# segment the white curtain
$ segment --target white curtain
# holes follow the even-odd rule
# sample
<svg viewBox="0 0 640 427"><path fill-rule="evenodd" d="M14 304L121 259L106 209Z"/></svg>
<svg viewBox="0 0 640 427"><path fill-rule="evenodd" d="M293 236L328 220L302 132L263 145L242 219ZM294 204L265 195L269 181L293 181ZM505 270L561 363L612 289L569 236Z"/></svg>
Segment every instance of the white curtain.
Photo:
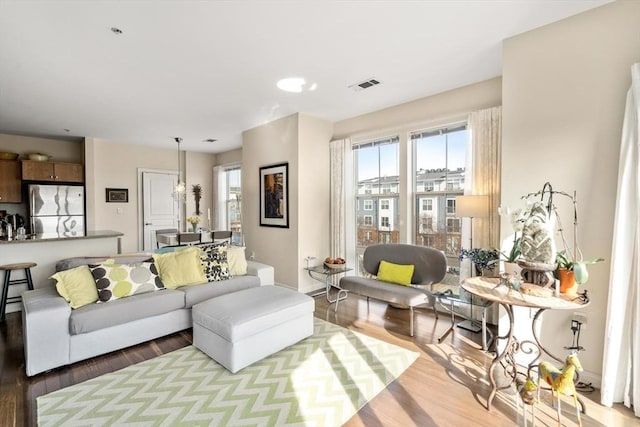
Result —
<svg viewBox="0 0 640 427"><path fill-rule="evenodd" d="M631 67L632 85L627 95L626 110L623 125L619 165L617 199L614 228L605 340L604 346L601 403L606 406L610 406L615 402L622 402L628 407L634 406L635 415L640 417L640 276L639 272L640 216L640 151L638 145L640 141L639 129L640 113L640 62Z"/></svg>
<svg viewBox="0 0 640 427"><path fill-rule="evenodd" d="M501 142L502 106L472 112L469 116L468 122L471 133L472 157L471 171L472 177L472 195L487 195L489 199L489 218L475 218L473 226L473 241L475 247L500 247L500 234L498 208L500 201Z"/></svg>
<svg viewBox="0 0 640 427"><path fill-rule="evenodd" d="M224 175L224 166L215 166L213 169L213 187L214 191L213 198L213 209L212 223L208 226L213 230L225 230L226 228L226 181Z"/></svg>
<svg viewBox="0 0 640 427"><path fill-rule="evenodd" d="M345 151L349 145L348 140L344 139L340 140L330 141L330 242L331 245L330 250L332 257L341 256L345 256L346 252L345 188Z"/></svg>

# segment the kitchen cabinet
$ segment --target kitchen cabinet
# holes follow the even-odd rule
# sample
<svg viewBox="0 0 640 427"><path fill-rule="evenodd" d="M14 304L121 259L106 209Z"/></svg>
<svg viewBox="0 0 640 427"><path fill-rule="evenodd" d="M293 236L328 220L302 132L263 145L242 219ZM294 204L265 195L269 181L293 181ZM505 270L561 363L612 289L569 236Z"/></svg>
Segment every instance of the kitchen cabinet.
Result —
<svg viewBox="0 0 640 427"><path fill-rule="evenodd" d="M20 162L16 160L0 160L0 203L21 203L22 201L20 169Z"/></svg>
<svg viewBox="0 0 640 427"><path fill-rule="evenodd" d="M84 182L83 171L83 166L80 164L69 163L47 162L24 160L22 163L22 179L30 181L45 181L68 182L75 182L80 183Z"/></svg>

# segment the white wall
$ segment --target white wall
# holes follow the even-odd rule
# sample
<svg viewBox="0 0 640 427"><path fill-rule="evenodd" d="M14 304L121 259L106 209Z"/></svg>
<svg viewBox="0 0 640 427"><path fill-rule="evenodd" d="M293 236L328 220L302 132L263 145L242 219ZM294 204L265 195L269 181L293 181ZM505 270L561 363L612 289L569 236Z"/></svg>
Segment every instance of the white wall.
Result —
<svg viewBox="0 0 640 427"><path fill-rule="evenodd" d="M87 170L87 217L88 229L95 230L108 229L122 232L122 252L139 252L138 240L141 224L138 202L138 169L151 169L177 171L177 148L169 141L166 149L87 138L85 142L85 166ZM213 167L215 155L188 152L182 154L186 157L187 201L186 211L189 216L194 209L194 201L190 184L201 183L210 201L203 199L205 204L210 203ZM105 189L108 187L129 189L129 203L105 203ZM118 213L117 209L122 209L122 214Z"/></svg>
<svg viewBox="0 0 640 427"><path fill-rule="evenodd" d="M501 104L501 78L497 77L492 79L452 90L363 115L341 121L335 123L333 139L365 135L386 130L394 130L400 128L407 129L413 126L436 126L466 117L470 112L496 106Z"/></svg>
<svg viewBox="0 0 640 427"><path fill-rule="evenodd" d="M296 180L298 176L297 170L298 115L294 114L243 132L242 189L243 195L242 214L247 254L255 253L255 260L274 266L276 282L297 289L298 230L297 191ZM289 228L261 227L259 223L259 167L289 162Z"/></svg>
<svg viewBox="0 0 640 427"><path fill-rule="evenodd" d="M607 262L591 266L589 283L581 287L589 290L591 305L583 310L588 316L588 323L582 333L580 344L587 349L580 356L583 367L596 377L601 373L603 341L609 279L612 221L615 208L619 148L626 93L630 85L630 65L640 60L640 2L619 1L506 40L503 47L503 108L502 205L517 206L521 195L541 189L545 181L551 182L554 189L577 193L579 212L579 241L586 258L605 257ZM567 353L562 347L571 343L570 320L573 312L547 312L542 322L541 337L549 349L560 356ZM572 219L566 214L562 222L570 238ZM502 224L502 236L509 234L509 224ZM557 197L559 207L568 207Z"/></svg>
<svg viewBox="0 0 640 427"><path fill-rule="evenodd" d="M201 221L200 225L204 227L211 227L207 220L207 210L213 211L213 202L214 198L213 193L213 169L216 159L216 155L212 154L196 152L186 152L186 187L187 191L186 200L186 215L189 216L195 215L195 199L193 193L193 185L198 184L201 186L200 214Z"/></svg>
<svg viewBox="0 0 640 427"><path fill-rule="evenodd" d="M303 257L328 253L328 222L329 150L328 144L331 134L331 124L309 116L295 114L243 132L242 184L243 188L243 226L248 254L254 253L256 260L275 266L275 282L305 292L320 287L305 276ZM259 167L288 162L289 186L289 228L263 227L259 225Z"/></svg>
<svg viewBox="0 0 640 427"><path fill-rule="evenodd" d="M299 118L298 188L298 233L299 237L297 261L299 266L298 271L298 289L302 292L309 292L318 288L318 282L310 278L307 271L299 267L305 267L304 258L308 256L314 256L319 262L330 255L330 237L329 233L330 215L330 158L329 143L334 128L331 123L300 113Z"/></svg>
<svg viewBox="0 0 640 427"><path fill-rule="evenodd" d="M34 137L20 136L5 134L0 134L0 151L14 152L20 154L19 160L28 158L25 156L30 153L41 153L50 155L52 161L77 163L83 163L83 146L82 142L72 142L53 139Z"/></svg>

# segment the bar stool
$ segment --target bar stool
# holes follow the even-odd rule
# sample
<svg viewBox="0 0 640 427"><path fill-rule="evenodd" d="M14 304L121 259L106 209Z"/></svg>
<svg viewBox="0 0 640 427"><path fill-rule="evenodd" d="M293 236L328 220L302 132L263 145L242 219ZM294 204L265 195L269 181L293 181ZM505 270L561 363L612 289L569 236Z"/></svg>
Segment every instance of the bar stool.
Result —
<svg viewBox="0 0 640 427"><path fill-rule="evenodd" d="M14 303L22 301L20 296L8 297L8 289L10 285L24 284L26 283L29 290L34 290L30 268L37 266L37 264L33 262L27 262L25 263L19 263L3 265L0 266L0 270L5 272L2 293L2 299L0 302L0 322L4 322L5 318L6 305L9 303ZM11 280L11 272L14 270L22 270L25 272L25 279L17 279Z"/></svg>

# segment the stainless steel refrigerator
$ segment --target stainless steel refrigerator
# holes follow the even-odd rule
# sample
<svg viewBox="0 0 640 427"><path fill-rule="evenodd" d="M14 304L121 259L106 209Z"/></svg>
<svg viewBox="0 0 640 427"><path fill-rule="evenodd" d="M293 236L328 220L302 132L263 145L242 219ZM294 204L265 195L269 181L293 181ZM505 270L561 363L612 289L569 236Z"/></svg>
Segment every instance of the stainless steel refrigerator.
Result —
<svg viewBox="0 0 640 427"><path fill-rule="evenodd" d="M29 204L29 211L31 232L44 237L62 237L81 236L85 235L85 215L84 186L62 185L37 185L33 184L28 186Z"/></svg>

